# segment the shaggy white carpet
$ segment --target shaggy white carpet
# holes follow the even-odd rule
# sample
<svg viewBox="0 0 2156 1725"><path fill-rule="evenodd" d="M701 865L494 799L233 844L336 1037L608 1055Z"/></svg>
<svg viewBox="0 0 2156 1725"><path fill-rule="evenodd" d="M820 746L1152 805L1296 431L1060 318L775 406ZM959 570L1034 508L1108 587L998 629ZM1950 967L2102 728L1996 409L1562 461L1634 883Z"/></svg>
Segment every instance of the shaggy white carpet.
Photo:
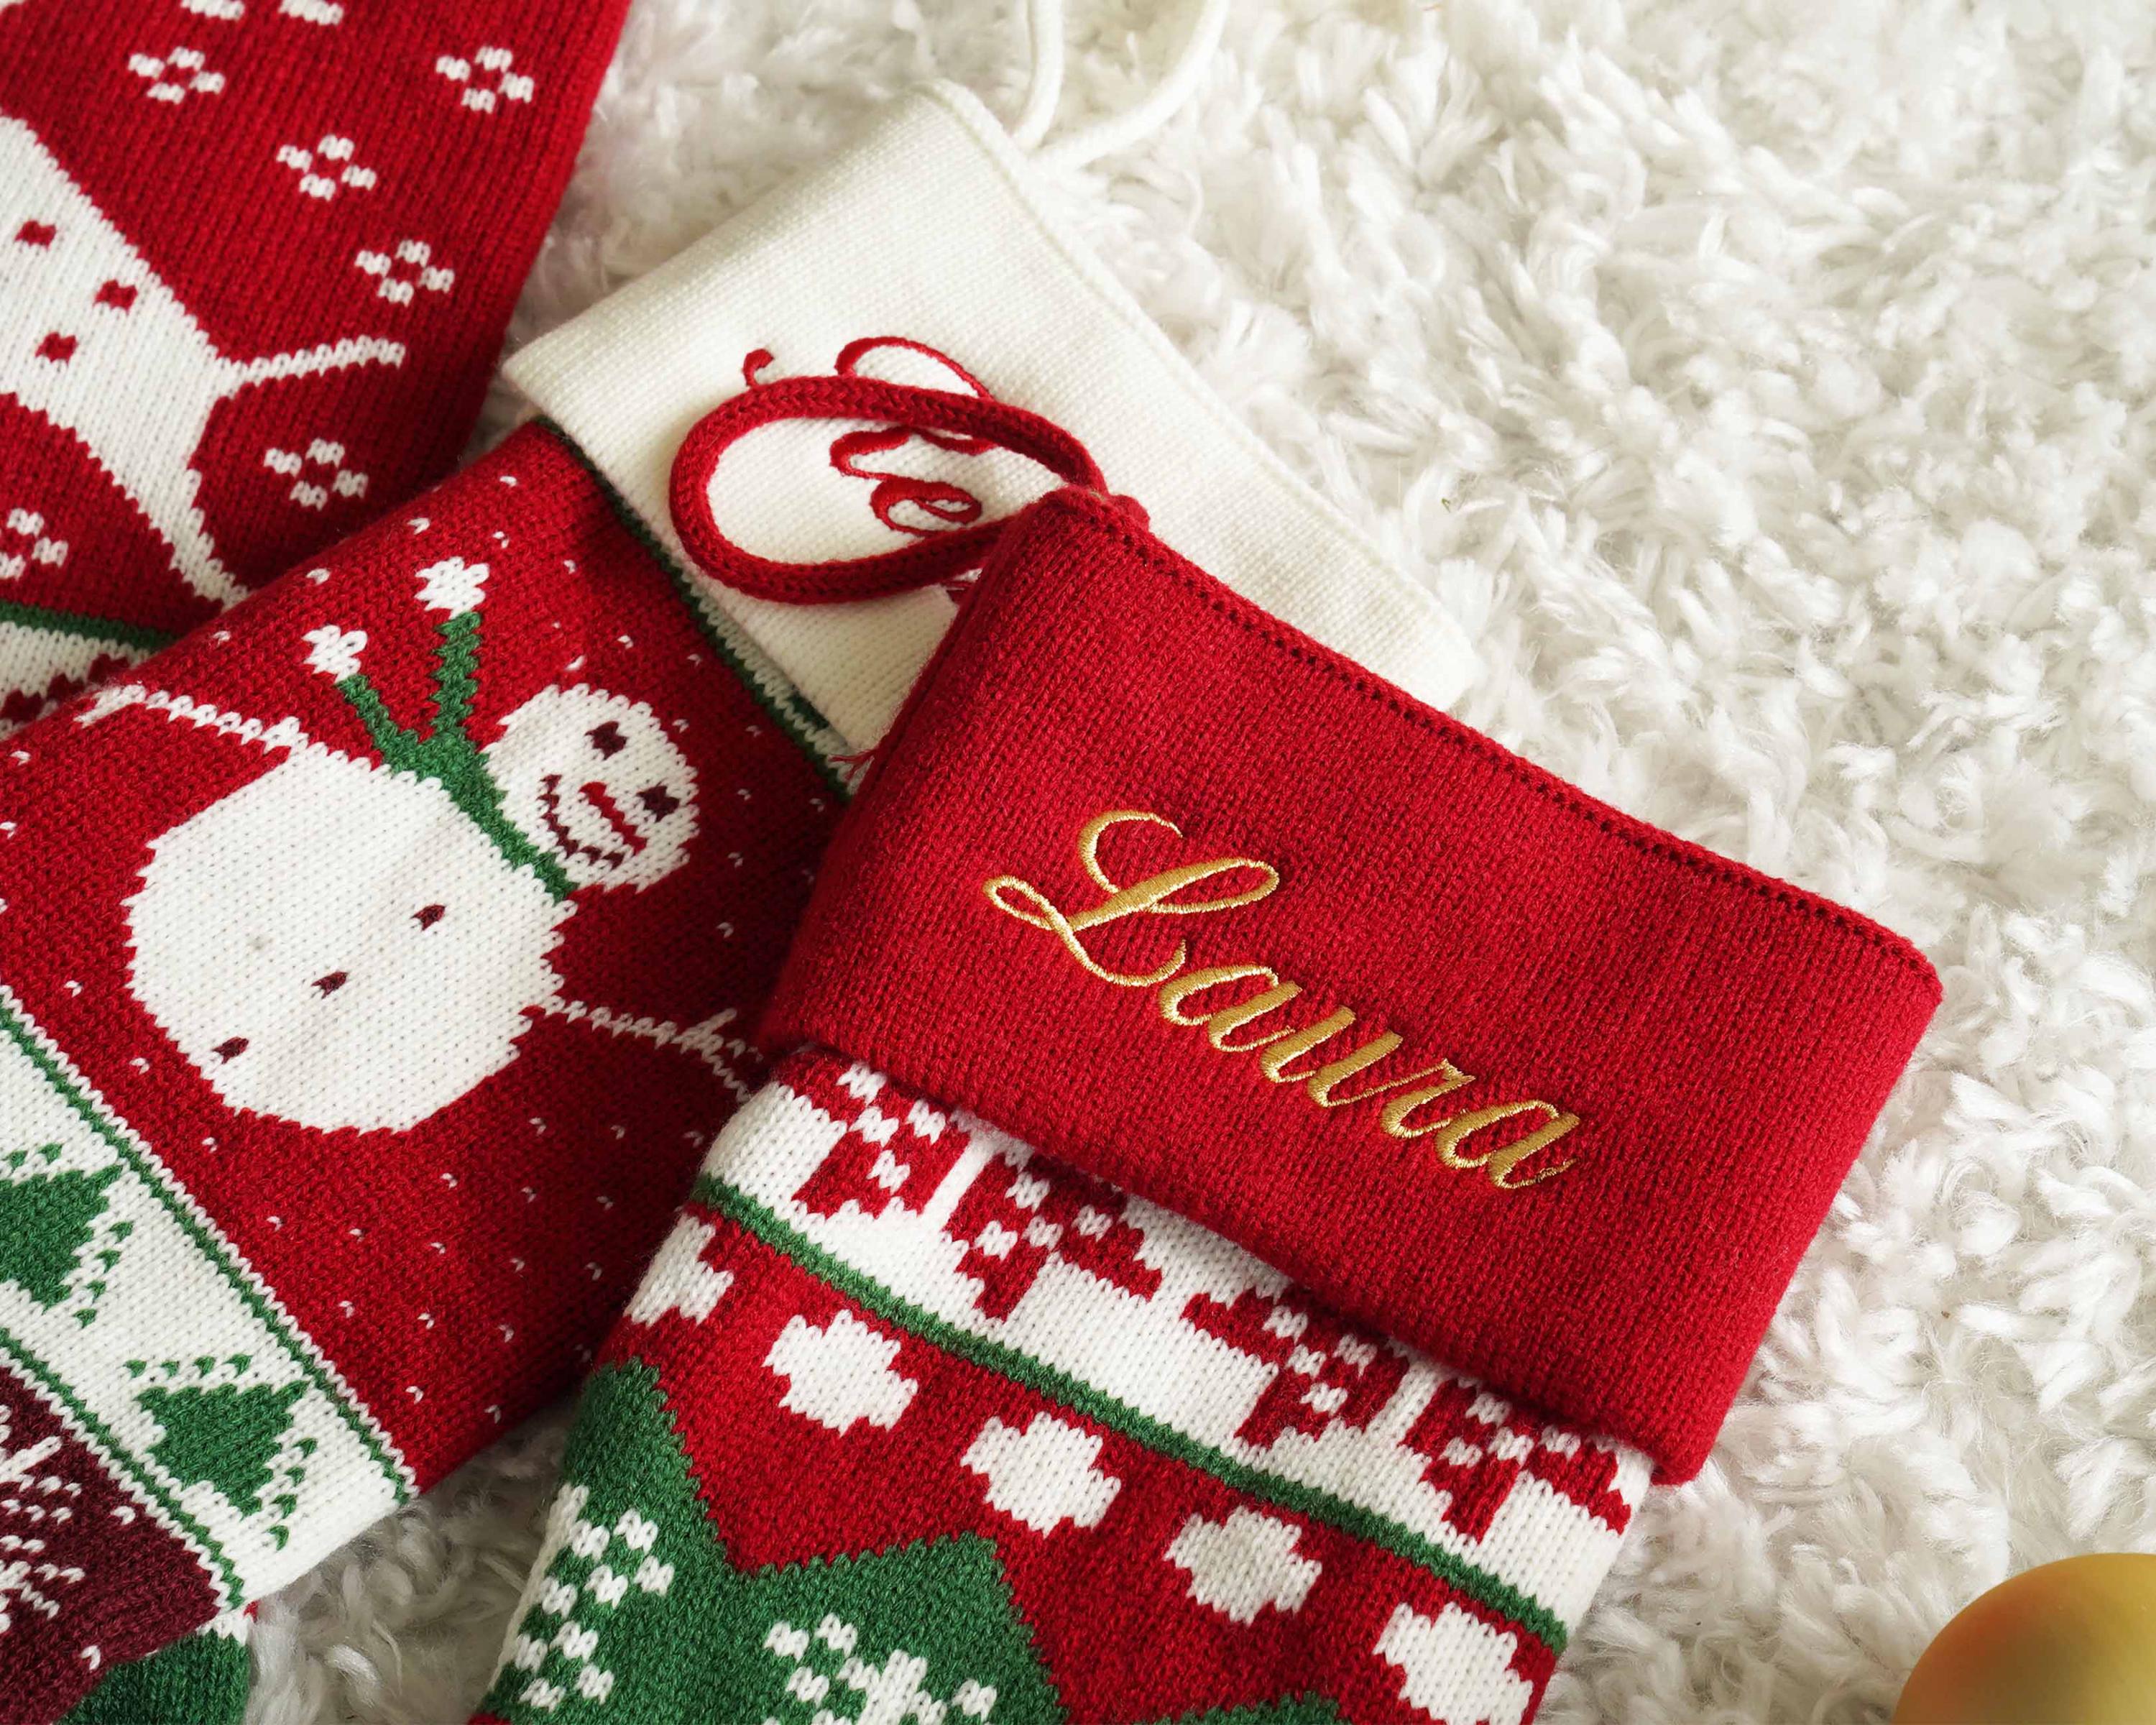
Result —
<svg viewBox="0 0 2156 1725"><path fill-rule="evenodd" d="M1067 182L1070 216L1204 372L1286 459L1429 581L1483 645L1489 670L1463 716L1623 808L1870 911L1918 941L1945 977L1946 1004L1799 1276L1707 1472L1652 1502L1550 1694L1548 1722L1879 1718L1927 1638L1970 1596L2020 1568L2082 1550L2156 1548L2156 604L2148 572L2156 543L2156 20L2138 0L2076 14L2066 0L1684 0L1684 3L1241 0L1199 105L1148 147ZM520 339L557 323L847 139L875 103L918 78L954 76L1014 112L1024 50L1012 0L639 0L572 191L517 321ZM253 1720L449 1725L480 1692L528 1554L558 1435L540 1432L481 1462L264 1608ZM1070 112L1125 100L1174 35L1166 0L1075 0Z"/></svg>

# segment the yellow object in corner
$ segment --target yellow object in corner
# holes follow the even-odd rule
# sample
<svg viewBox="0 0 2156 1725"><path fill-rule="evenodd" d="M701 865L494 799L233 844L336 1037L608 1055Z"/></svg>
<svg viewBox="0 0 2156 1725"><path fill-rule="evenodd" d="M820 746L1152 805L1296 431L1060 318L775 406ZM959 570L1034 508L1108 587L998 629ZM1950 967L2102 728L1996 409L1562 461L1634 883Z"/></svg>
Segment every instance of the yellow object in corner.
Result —
<svg viewBox="0 0 2156 1725"><path fill-rule="evenodd" d="M1894 1725L2156 1725L2156 1555L2094 1554L2065 1559L2025 1571L1985 1593L1948 1622L1916 1664L1894 1713Z"/></svg>

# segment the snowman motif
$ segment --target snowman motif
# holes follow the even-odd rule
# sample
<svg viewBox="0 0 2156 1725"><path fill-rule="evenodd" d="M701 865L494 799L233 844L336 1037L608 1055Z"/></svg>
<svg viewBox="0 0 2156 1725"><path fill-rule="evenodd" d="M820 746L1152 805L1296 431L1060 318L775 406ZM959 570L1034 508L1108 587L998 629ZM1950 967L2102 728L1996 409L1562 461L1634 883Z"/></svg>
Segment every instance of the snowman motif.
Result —
<svg viewBox="0 0 2156 1725"><path fill-rule="evenodd" d="M560 980L548 961L581 889L647 888L681 865L697 829L695 772L648 706L588 685L545 687L501 720L499 737L480 749L469 734L485 566L452 557L418 572L422 602L440 613L434 724L424 736L398 725L360 665L365 634L328 626L308 635L310 667L334 678L375 741L379 763L300 742L284 762L157 837L129 910L131 992L230 1106L321 1129L408 1130L512 1062L535 1010L560 1006Z"/></svg>
<svg viewBox="0 0 2156 1725"><path fill-rule="evenodd" d="M22 121L0 114L0 393L74 434L133 500L171 550L173 567L195 593L219 604L234 602L243 592L218 558L197 499L202 475L191 464L218 404L249 384L371 364L402 365L403 345L370 336L248 361L222 355L188 310Z"/></svg>
<svg viewBox="0 0 2156 1725"><path fill-rule="evenodd" d="M695 827L692 772L648 706L580 685L544 688L504 720L502 735L484 752L509 818L521 831L551 850L575 886L646 887L680 866Z"/></svg>

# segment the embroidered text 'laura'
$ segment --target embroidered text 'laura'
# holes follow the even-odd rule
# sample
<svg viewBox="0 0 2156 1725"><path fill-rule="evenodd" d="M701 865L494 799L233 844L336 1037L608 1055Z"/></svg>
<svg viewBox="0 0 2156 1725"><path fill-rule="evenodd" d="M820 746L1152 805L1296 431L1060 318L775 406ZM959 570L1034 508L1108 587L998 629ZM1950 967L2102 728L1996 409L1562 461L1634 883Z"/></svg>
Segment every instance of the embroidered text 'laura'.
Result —
<svg viewBox="0 0 2156 1725"><path fill-rule="evenodd" d="M1305 989L1261 963L1235 963L1189 968L1188 942L1179 938L1167 957L1147 970L1122 970L1100 962L1084 939L1091 932L1131 917L1205 916L1228 912L1265 900L1281 884L1277 869L1255 859L1227 855L1178 865L1122 886L1111 878L1098 855L1102 836L1115 827L1132 823L1155 825L1181 839L1181 829L1158 814L1122 809L1096 816L1081 829L1079 863L1105 896L1089 907L1060 907L1036 886L1015 875L1000 875L984 883L987 899L1006 915L1052 935L1087 973L1117 987L1154 989L1159 1014L1168 1024L1201 1029L1213 1049L1227 1055L1255 1054L1259 1070L1271 1082L1299 1085L1312 1106L1330 1110L1384 1098L1377 1124L1394 1138L1429 1139L1440 1161L1450 1168L1480 1171L1500 1190L1517 1190L1553 1178L1575 1164L1576 1157L1555 1161L1544 1153L1580 1124L1578 1117L1536 1098L1448 1112L1441 1100L1476 1081L1444 1059L1355 1086L1354 1081L1394 1055L1404 1043L1399 1034L1386 1030L1327 1059L1322 1051L1355 1025L1357 1013L1343 1006L1296 1029L1278 1017ZM1525 1133L1507 1138L1497 1130L1507 1121L1526 1125Z"/></svg>

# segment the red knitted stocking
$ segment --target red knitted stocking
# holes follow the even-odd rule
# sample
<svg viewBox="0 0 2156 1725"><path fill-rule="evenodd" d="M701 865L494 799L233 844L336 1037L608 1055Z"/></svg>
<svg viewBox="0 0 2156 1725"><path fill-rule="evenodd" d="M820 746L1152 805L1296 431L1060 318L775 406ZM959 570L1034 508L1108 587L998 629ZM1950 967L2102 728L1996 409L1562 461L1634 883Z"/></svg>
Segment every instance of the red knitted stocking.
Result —
<svg viewBox="0 0 2156 1725"><path fill-rule="evenodd" d="M760 1075L742 1034L767 990L840 797L814 717L641 541L569 445L537 428L130 674L1 743L0 751L0 1458L17 1485L3 1531L42 1542L0 1563L0 1720L51 1721L103 1671L279 1584L569 1387L640 1272L699 1156Z"/></svg>
<svg viewBox="0 0 2156 1725"><path fill-rule="evenodd" d="M680 1719L1116 1721L1522 1720L1530 1711L1646 1486L1643 1456L1539 1415L1348 1322L1223 1239L1065 1167L863 1066L813 1049L788 1058L728 1131L588 1385L544 1551L484 1718L654 1725Z"/></svg>
<svg viewBox="0 0 2156 1725"><path fill-rule="evenodd" d="M1698 1469L1789 1275L1938 999L1930 968L1902 941L1857 916L1599 806L1251 606L1140 530L1129 507L1065 490L1033 507L1004 539L885 742L828 858L759 1040L786 1058L722 1137L588 1388L547 1548L487 1707L500 1720L978 1720L1521 1721L1531 1714L1647 1482ZM706 438L690 438L675 494L685 542L762 597L828 599L887 580L889 563L796 571L738 557L699 511Z"/></svg>
<svg viewBox="0 0 2156 1725"><path fill-rule="evenodd" d="M388 5L331 0L17 0L0 8L0 728L13 727L87 683L100 680L444 472L471 429L516 291L560 194L624 11L624 0L464 0L457 5Z"/></svg>

